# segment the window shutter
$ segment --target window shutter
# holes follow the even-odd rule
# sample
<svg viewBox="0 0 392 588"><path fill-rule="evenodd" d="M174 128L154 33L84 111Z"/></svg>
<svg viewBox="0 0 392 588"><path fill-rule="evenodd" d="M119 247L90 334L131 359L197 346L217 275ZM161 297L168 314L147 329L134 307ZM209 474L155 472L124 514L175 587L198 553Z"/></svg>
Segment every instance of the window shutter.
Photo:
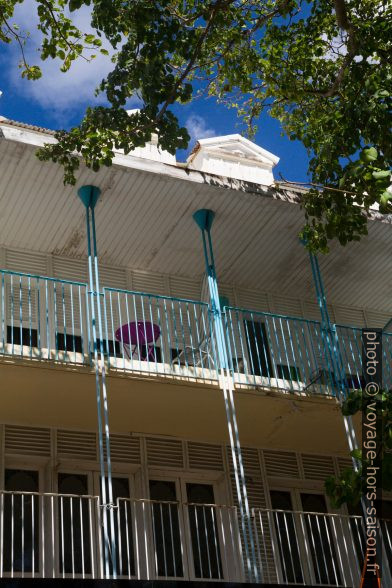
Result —
<svg viewBox="0 0 392 588"><path fill-rule="evenodd" d="M70 459L76 459L97 461L97 451L96 434L92 432L83 432L64 430L57 430L57 455L59 458Z"/></svg>
<svg viewBox="0 0 392 588"><path fill-rule="evenodd" d="M45 428L39 428L5 425L5 453L10 454L29 455L49 457L51 452L50 430Z"/></svg>
<svg viewBox="0 0 392 588"><path fill-rule="evenodd" d="M192 469L196 469L220 471L224 470L223 461L222 448L218 445L213 445L202 443L188 442L187 445L189 467Z"/></svg>
<svg viewBox="0 0 392 588"><path fill-rule="evenodd" d="M308 454L302 454L302 463L304 474L305 479L318 480L325 480L328 476L335 475L335 470L334 465L333 458L329 456L325 456Z"/></svg>
<svg viewBox="0 0 392 588"><path fill-rule="evenodd" d="M299 478L300 476L296 453L291 452L270 450L263 450L267 476L276 477Z"/></svg>
<svg viewBox="0 0 392 588"><path fill-rule="evenodd" d="M171 467L179 469L183 469L184 465L182 443L179 441L169 439L151 438L146 438L147 456L148 466L167 467Z"/></svg>
<svg viewBox="0 0 392 588"><path fill-rule="evenodd" d="M110 450L112 463L113 462L135 464L141 464L140 449L140 440L139 438L128 435L110 434ZM106 446L104 443L104 458L106 459L107 454L106 450Z"/></svg>

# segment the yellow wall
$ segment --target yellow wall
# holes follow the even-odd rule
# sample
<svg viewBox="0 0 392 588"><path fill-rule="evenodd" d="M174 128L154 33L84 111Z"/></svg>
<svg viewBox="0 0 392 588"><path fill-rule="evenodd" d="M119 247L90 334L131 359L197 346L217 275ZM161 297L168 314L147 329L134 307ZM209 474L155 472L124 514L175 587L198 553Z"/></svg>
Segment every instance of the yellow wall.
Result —
<svg viewBox="0 0 392 588"><path fill-rule="evenodd" d="M222 393L219 388L202 384L150 378L126 377L111 373L107 378L111 431L116 432L136 432L165 435L197 440L221 443L228 441L225 411ZM252 390L237 390L235 396L241 443L247 446L294 450L314 453L347 455L348 451L340 409L333 399L297 396L278 392L265 393ZM0 363L1 398L0 405L0 421L4 423L94 430L96 425L95 375L89 370L69 369L51 364L27 362L23 364L11 361Z"/></svg>

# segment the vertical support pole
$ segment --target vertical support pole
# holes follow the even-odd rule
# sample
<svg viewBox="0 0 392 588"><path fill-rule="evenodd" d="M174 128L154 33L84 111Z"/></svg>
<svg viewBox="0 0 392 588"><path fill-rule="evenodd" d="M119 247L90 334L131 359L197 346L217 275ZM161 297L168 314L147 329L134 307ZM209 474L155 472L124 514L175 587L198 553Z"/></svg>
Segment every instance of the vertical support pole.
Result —
<svg viewBox="0 0 392 588"><path fill-rule="evenodd" d="M309 252L311 266L318 304L320 309L322 329L325 339L328 367L331 366L333 391L341 404L344 401L346 393L346 380L335 326L331 323L327 304L323 282L317 256ZM351 416L344 416L344 425L350 452L358 448L358 443L356 437L353 421ZM358 462L353 458L354 470L358 469Z"/></svg>
<svg viewBox="0 0 392 588"><path fill-rule="evenodd" d="M117 577L117 561L114 525L112 478L107 394L106 381L105 358L103 338L102 312L100 297L101 295L99 277L94 209L100 195L100 188L93 186L83 186L78 190L78 194L86 209L86 225L88 256L89 290L94 361L95 371L99 448L101 501L104 542L104 574L107 579L110 575L110 561L113 579ZM106 465L104 451L104 438L106 453ZM110 523L108 525L108 511ZM107 476L104 475L107 468Z"/></svg>
<svg viewBox="0 0 392 588"><path fill-rule="evenodd" d="M229 362L218 289L212 243L210 230L215 216L213 211L206 209L201 209L193 214L193 218L201 231L210 298L212 316L217 349L217 355L220 386L223 393L231 450L237 495L239 505L247 570L250 581L259 582L259 578L252 521L250 513L242 455L233 393L234 383L229 367Z"/></svg>

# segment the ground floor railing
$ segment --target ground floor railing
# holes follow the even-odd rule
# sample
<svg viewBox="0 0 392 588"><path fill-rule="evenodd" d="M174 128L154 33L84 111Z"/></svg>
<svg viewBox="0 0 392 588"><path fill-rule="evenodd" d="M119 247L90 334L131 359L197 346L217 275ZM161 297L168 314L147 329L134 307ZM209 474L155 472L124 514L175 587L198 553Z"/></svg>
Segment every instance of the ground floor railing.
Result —
<svg viewBox="0 0 392 588"><path fill-rule="evenodd" d="M170 579L216 580L233 579L239 582L243 576L240 544L236 508L216 505L188 504L117 498L113 510L113 517L108 517L107 535L114 538L116 546L116 574L118 578L147 579ZM104 561L103 511L98 497L73 495L14 492L2 491L0 495L0 577L95 578L114 577L113 560L106 567Z"/></svg>
<svg viewBox="0 0 392 588"><path fill-rule="evenodd" d="M263 568L265 581L270 583L318 586L331 586L358 587L360 583L366 549L365 536L362 516L347 516L334 514L255 509L254 514L257 541L259 564ZM391 586L392 558L391 542L392 536L392 521L381 521L380 525L383 542L381 549L383 565L382 567L383 587Z"/></svg>
<svg viewBox="0 0 392 588"><path fill-rule="evenodd" d="M242 558L241 537L236 508L225 506L117 498L114 505L113 518L109 517L108 534L115 538L117 577L132 579L156 579L209 580L238 582L247 580ZM0 577L91 578L114 578L113 560L105 567L104 557L103 511L98 497L60 494L50 494L1 491L0 499ZM312 586L358 586L365 553L365 539L361 517L332 514L261 509L253 509L252 516L257 560L260 576L265 583L286 585L297 584ZM390 587L392 558L391 554L392 522L380 521L384 544L383 587Z"/></svg>
<svg viewBox="0 0 392 588"><path fill-rule="evenodd" d="M87 284L0 270L0 355L31 359L50 360L70 364L92 366L94 359L94 335L92 327L92 304L96 312L100 304L102 331L96 329L95 342L98 352L102 351L109 369L131 373L139 373L216 382L218 378L217 351L211 308L207 303L186 299L108 288L104 288L97 296L89 291ZM333 325L329 331L318 321L226 306L223 310L224 329L230 369L236 385L264 387L308 394L335 394L337 389L361 388L363 384L361 338L361 328ZM382 333L384 386L392 388L392 334Z"/></svg>

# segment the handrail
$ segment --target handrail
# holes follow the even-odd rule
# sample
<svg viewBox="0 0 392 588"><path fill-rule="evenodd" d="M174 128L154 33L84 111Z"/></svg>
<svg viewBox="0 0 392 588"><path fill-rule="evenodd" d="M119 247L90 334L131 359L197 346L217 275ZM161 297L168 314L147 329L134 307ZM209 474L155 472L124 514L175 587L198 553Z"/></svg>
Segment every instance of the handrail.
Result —
<svg viewBox="0 0 392 588"><path fill-rule="evenodd" d="M145 292L128 290L124 289L109 287L104 287L103 290L105 291L117 293L128 294L138 296L145 296L153 298L176 301L180 302L196 304L205 306L209 306L208 302L184 298L162 295Z"/></svg>
<svg viewBox="0 0 392 588"><path fill-rule="evenodd" d="M67 284L71 285L82 286L87 286L87 282L82 282L74 281L58 278L32 274L2 269L0 267L0 274L12 275L24 277L31 278L39 280L50 281Z"/></svg>
<svg viewBox="0 0 392 588"><path fill-rule="evenodd" d="M222 310L231 310L249 314L253 314L271 317L271 318L275 318L289 320L304 321L308 323L312 323L314 324L321 325L321 321L313 319L309 319L302 317L272 313L268 311L255 310L239 307L229 306L225 306Z"/></svg>

